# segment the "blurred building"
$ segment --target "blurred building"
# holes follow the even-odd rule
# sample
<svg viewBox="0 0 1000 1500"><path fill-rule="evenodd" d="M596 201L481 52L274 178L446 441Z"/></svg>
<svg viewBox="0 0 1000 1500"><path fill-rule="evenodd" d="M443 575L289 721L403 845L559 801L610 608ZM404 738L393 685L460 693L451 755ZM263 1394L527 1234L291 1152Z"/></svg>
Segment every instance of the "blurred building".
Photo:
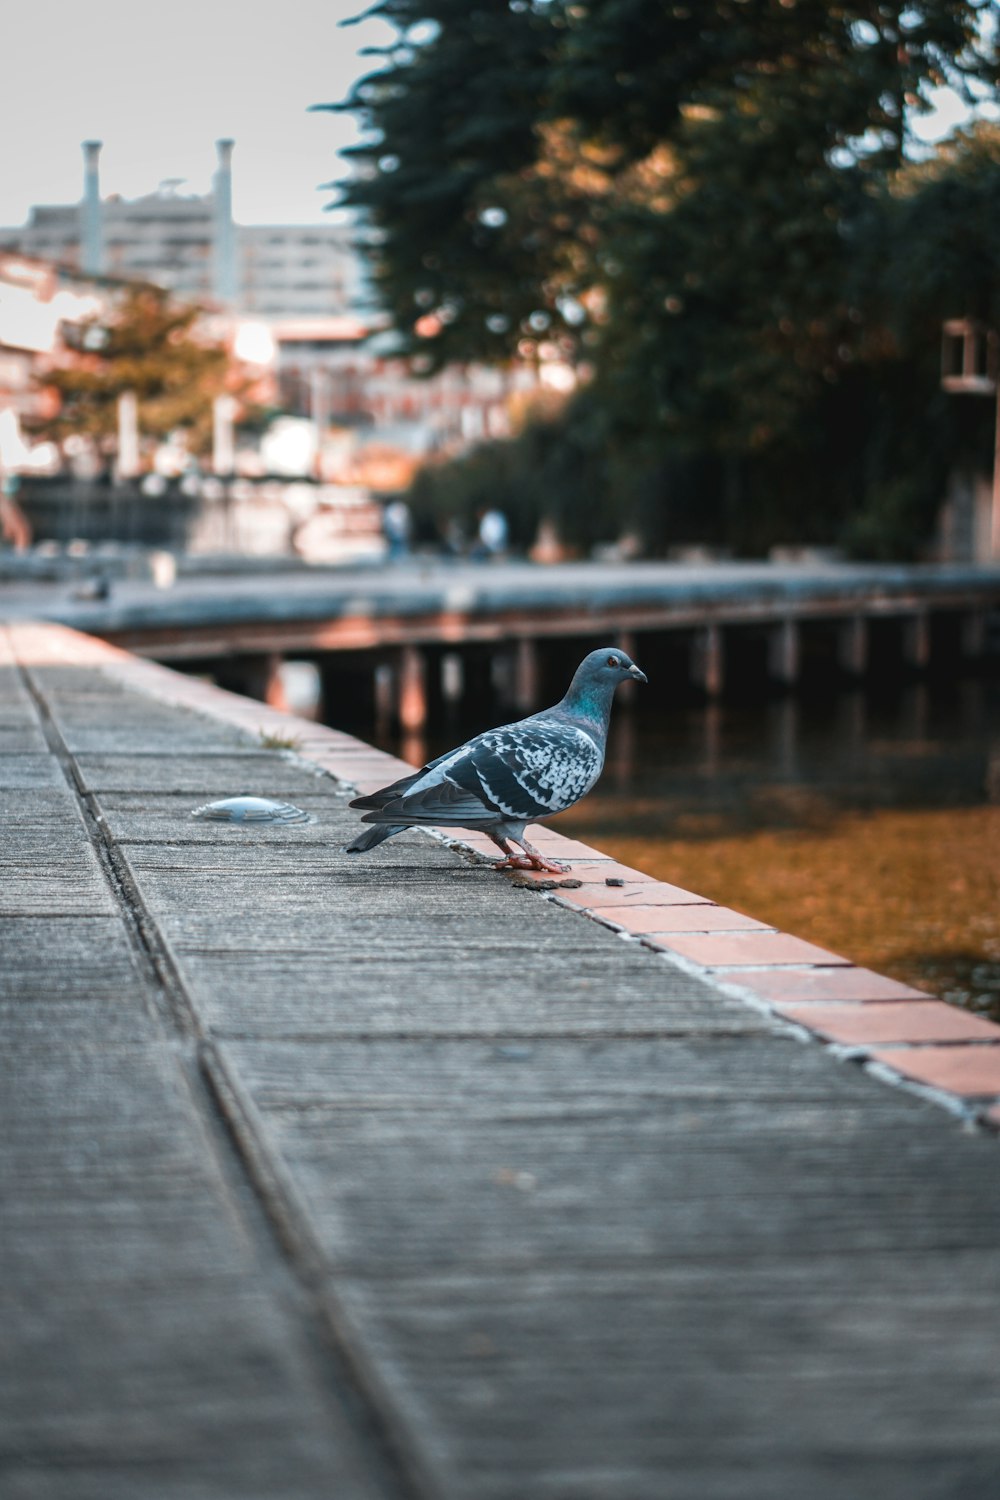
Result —
<svg viewBox="0 0 1000 1500"><path fill-rule="evenodd" d="M83 193L79 204L36 205L22 228L0 230L0 410L27 417L45 396L33 379L46 359L59 358L57 296L74 286L100 295L102 311L127 280L144 280L206 307L202 328L209 337L226 343L256 383L252 398L260 408L278 407L282 416L269 434L247 439L236 454L236 468L244 474L297 473L386 493L406 487L419 464L507 434L537 392L567 367L516 361L505 368L454 364L428 379L416 379L381 316L371 307L362 255L354 248L355 231L337 226L237 225L232 218L232 141L220 139L212 192L202 196L184 193L180 181L163 182L157 191L135 200L100 196L100 142L84 141ZM32 324L46 349L19 350L4 342L4 296L10 305L33 303ZM31 286L4 288L2 267L20 263Z"/></svg>
<svg viewBox="0 0 1000 1500"><path fill-rule="evenodd" d="M263 317L331 317L345 314L363 300L362 264L352 247L350 231L338 226L237 225L232 218L232 141L217 141L218 162L211 193L202 196L184 193L179 180L164 181L156 191L135 200L99 196L99 142L85 142L84 191L80 203L34 206L24 227L0 229L0 247L92 274L148 280L192 301L210 302Z"/></svg>
<svg viewBox="0 0 1000 1500"><path fill-rule="evenodd" d="M351 246L349 234L341 229L322 226L265 226L238 226L236 231L240 284L239 304L242 310L269 318L320 317L345 316L363 300L362 279L358 258Z"/></svg>
<svg viewBox="0 0 1000 1500"><path fill-rule="evenodd" d="M51 415L51 397L37 381L47 368L78 357L67 345L67 330L104 311L112 291L111 283L100 284L78 272L24 255L0 250L0 470L46 468L57 458L50 444L34 445L26 434L33 419Z"/></svg>
<svg viewBox="0 0 1000 1500"><path fill-rule="evenodd" d="M325 434L318 463L326 478L362 485L384 492L405 488L422 462L462 451L475 443L509 435L512 416L535 396L541 383L538 369L527 361L504 368L475 364L451 364L431 377L415 379L408 361L398 355L393 335L369 318L353 316L323 319L276 319L269 325L274 341L272 360L283 410L311 420L319 434Z"/></svg>

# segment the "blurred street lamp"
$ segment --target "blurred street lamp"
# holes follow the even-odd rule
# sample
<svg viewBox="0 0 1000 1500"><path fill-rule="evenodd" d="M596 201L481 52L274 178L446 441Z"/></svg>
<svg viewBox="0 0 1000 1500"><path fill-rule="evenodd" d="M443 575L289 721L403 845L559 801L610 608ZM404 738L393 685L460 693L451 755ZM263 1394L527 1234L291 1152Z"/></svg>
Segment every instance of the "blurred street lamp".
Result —
<svg viewBox="0 0 1000 1500"><path fill-rule="evenodd" d="M236 542L231 482L235 469L235 420L239 404L231 394L223 393L213 399L212 467L214 474L223 479L223 526L227 548L234 551Z"/></svg>
<svg viewBox="0 0 1000 1500"><path fill-rule="evenodd" d="M119 396L117 409L118 431L117 474L120 481L134 478L140 471L140 459L137 398L135 391L123 391Z"/></svg>
<svg viewBox="0 0 1000 1500"><path fill-rule="evenodd" d="M235 439L234 424L238 406L234 396L222 394L215 397L213 403L213 434L212 467L215 474L221 476L231 476L235 467Z"/></svg>
<svg viewBox="0 0 1000 1500"><path fill-rule="evenodd" d="M965 318L948 320L943 324L941 385L949 393L994 396L997 402L994 449L990 534L990 556L995 561L1000 561L1000 335L977 320Z"/></svg>

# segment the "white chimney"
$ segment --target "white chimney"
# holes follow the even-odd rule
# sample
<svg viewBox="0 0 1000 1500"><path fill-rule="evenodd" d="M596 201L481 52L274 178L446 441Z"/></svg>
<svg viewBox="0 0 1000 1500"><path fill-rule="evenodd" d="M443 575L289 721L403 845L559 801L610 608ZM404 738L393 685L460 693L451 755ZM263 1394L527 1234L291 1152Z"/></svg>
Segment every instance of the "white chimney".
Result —
<svg viewBox="0 0 1000 1500"><path fill-rule="evenodd" d="M85 165L84 194L81 206L81 268L87 275L100 275L104 269L99 172L99 159L102 142L95 140L87 140L82 143Z"/></svg>
<svg viewBox="0 0 1000 1500"><path fill-rule="evenodd" d="M232 213L232 155L235 142L230 139L219 139L216 143L218 155L218 165L213 184L213 289L216 300L227 307L237 302L238 289L237 278L235 230Z"/></svg>

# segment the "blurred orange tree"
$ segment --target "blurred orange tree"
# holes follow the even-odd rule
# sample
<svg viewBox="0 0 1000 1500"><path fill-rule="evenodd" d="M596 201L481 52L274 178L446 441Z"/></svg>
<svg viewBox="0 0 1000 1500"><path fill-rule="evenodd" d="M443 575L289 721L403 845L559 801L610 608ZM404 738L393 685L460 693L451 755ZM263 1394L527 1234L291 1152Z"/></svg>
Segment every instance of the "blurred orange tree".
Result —
<svg viewBox="0 0 1000 1500"><path fill-rule="evenodd" d="M174 302L166 291L153 285L130 284L107 315L87 320L72 331L72 358L60 367L51 368L39 377L41 384L58 398L55 414L34 424L37 434L60 443L73 434L90 438L101 453L113 453L117 441L118 401L123 392L136 393L141 433L159 439L178 429L186 431L192 452L207 451L211 440L213 399L230 387L231 361L227 347L198 333L199 307Z"/></svg>

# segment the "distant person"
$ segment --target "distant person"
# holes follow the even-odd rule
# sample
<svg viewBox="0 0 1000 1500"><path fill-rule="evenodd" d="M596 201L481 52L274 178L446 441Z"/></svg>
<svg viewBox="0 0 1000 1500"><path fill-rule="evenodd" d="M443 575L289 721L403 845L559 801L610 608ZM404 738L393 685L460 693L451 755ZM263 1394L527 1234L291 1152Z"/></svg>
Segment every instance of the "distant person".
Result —
<svg viewBox="0 0 1000 1500"><path fill-rule="evenodd" d="M4 476L0 489L0 542L9 543L16 552L26 551L32 541L32 529L16 498L19 487L19 480L17 476L9 474Z"/></svg>
<svg viewBox="0 0 1000 1500"><path fill-rule="evenodd" d="M444 530L443 548L446 556L454 558L460 558L464 556L466 551L466 540L464 531L461 524L457 518L451 517Z"/></svg>
<svg viewBox="0 0 1000 1500"><path fill-rule="evenodd" d="M71 596L74 600L92 602L105 602L110 599L112 583L109 574L94 574L80 583L72 592Z"/></svg>
<svg viewBox="0 0 1000 1500"><path fill-rule="evenodd" d="M508 540L508 523L505 514L497 508L490 508L481 514L478 532L478 544L474 553L477 558L489 560L500 558L506 551Z"/></svg>
<svg viewBox="0 0 1000 1500"><path fill-rule="evenodd" d="M386 505L383 515L383 530L388 546L389 560L394 562L403 560L409 553L411 526L410 509L403 500L395 500Z"/></svg>

